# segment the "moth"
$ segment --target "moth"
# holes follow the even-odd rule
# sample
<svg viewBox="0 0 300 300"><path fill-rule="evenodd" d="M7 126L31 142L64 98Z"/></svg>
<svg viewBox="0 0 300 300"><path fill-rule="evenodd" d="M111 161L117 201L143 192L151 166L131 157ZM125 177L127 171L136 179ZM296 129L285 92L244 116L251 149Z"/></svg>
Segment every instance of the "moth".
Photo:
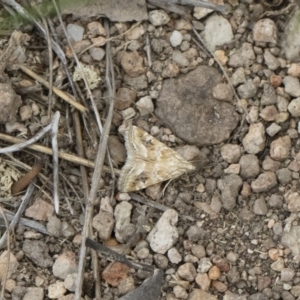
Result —
<svg viewBox="0 0 300 300"><path fill-rule="evenodd" d="M125 134L125 144L127 151L127 159L125 164L121 171L118 183L118 189L122 192L130 192L140 190L157 183L178 177L188 171L196 170L194 166L175 151L153 137L143 130L131 124Z"/></svg>

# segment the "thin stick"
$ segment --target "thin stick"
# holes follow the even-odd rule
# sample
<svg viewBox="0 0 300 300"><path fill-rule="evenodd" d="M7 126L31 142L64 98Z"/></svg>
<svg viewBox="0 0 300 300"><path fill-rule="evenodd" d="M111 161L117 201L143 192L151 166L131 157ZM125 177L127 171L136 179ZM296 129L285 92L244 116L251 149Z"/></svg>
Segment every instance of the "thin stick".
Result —
<svg viewBox="0 0 300 300"><path fill-rule="evenodd" d="M86 159L78 157L78 156L71 154L63 152L58 152L58 157L76 164L85 166L91 168L95 168L95 163ZM27 148L49 155L53 156L53 152L52 149L41 145L36 144L32 144L30 143L27 147ZM4 134L0 132L0 139L15 144L24 143L24 139L22 139L14 137ZM112 170L108 167L104 165L103 170L107 173L108 173ZM120 174L120 170L114 168L114 172L118 177ZM0 151L1 151L7 148L2 148ZM3 151L4 152L0 152L0 153L4 153L7 151ZM19 150L14 150L17 151ZM9 151L12 152L14 151Z"/></svg>
<svg viewBox="0 0 300 300"><path fill-rule="evenodd" d="M10 238L8 238L7 241L7 266L5 274L4 279L2 282L2 286L1 291L0 300L3 300L4 298L5 288L8 275L10 263L10 252L11 254L10 245ZM0 206L0 213L2 216L4 220L7 231L9 232L9 227L8 222L3 210L2 206Z"/></svg>
<svg viewBox="0 0 300 300"><path fill-rule="evenodd" d="M85 107L74 99L71 95L69 95L57 88L53 86L52 89L55 94L83 113L87 111L87 108ZM47 81L31 70L24 65L19 65L19 68L25 73L37 81L42 84L49 89L51 88L50 84Z"/></svg>
<svg viewBox="0 0 300 300"><path fill-rule="evenodd" d="M103 167L107 145L108 138L113 115L115 97L114 82L114 78L113 67L110 63L110 44L109 41L106 45L106 72L112 77L112 82L109 76L106 76L107 87L110 98L110 104L106 120L101 137L97 154L96 160L96 164L95 170L92 177L92 182L85 216L85 220L82 235L83 242L82 242L80 250L78 268L78 274L76 282L76 286L74 300L80 300L82 291L83 279L86 260L86 246L84 242L89 235L89 231L90 225L92 218L94 202L96 198Z"/></svg>

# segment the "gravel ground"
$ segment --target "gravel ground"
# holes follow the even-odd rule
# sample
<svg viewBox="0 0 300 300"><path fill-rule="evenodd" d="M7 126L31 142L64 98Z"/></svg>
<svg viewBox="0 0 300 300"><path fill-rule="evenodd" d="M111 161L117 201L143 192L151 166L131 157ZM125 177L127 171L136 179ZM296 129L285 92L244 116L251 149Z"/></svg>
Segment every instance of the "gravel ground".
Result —
<svg viewBox="0 0 300 300"><path fill-rule="evenodd" d="M13 196L19 178L34 179L25 172L32 167L38 175L21 220L11 235L10 246L6 243L5 226L1 229L0 282L5 285L4 299L73 299L78 281L79 254L83 236L86 196L94 171L91 167L96 158L100 139L93 107L88 98L89 93L82 79L83 72L103 123L107 119L110 102L110 92L105 79L106 57L111 54L115 79L115 103L108 144L112 164L118 177L121 171L127 184L143 187L132 192L123 187L106 169L101 178L94 206L90 237L102 247L98 257L88 247L81 299L199 299L254 300L277 299L300 299L300 229L298 217L300 210L299 177L300 163L299 144L300 122L300 38L298 21L300 12L294 1L212 0L207 2L226 6L226 14L201 7L170 7L172 11L138 0L129 2L122 8L113 2L100 8L110 18L107 27L103 17L98 17L96 4L66 6L62 19L80 63L79 67L58 19L52 11L50 16L57 39L65 54L68 68L77 94L72 93L63 64L54 52L49 56L47 40L42 38L33 24L22 25L16 38L9 27L0 38L1 59L0 70L0 130L1 148L7 147L18 140L8 140L8 136L30 139L46 126L56 111L60 112L57 141L59 151L79 156L77 117L81 125L82 141L86 166L86 180L77 161L60 157L59 163L59 214L53 202L53 168L51 156L27 148L0 158L0 199L10 221L26 198L25 193ZM17 64L23 64L59 89L69 93L81 103L82 107L72 108L53 91L52 96L42 83ZM51 148L49 136L37 142ZM131 168L122 168L130 151L134 159L127 158ZM1 7L0 16L5 22L8 13ZM131 121L134 125L131 137L127 133ZM109 39L111 44L110 54L105 47ZM99 263L99 270L94 274L95 261Z"/></svg>

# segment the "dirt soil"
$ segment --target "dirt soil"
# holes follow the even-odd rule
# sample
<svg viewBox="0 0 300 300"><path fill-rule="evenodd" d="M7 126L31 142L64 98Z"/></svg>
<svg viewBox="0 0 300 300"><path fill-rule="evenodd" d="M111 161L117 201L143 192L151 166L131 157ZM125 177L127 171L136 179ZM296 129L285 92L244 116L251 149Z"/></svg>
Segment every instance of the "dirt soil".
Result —
<svg viewBox="0 0 300 300"><path fill-rule="evenodd" d="M27 2L6 0L0 10L0 279L2 289L0 299L87 299L160 299L175 300L218 299L235 300L300 299L300 213L299 173L300 167L300 67L299 10L296 1L236 0L206 0L215 10L194 5L183 6L157 1L125 1L123 7L118 7L118 1L88 1L61 5L61 13L48 1ZM23 7L32 17L27 21L17 13Z"/></svg>

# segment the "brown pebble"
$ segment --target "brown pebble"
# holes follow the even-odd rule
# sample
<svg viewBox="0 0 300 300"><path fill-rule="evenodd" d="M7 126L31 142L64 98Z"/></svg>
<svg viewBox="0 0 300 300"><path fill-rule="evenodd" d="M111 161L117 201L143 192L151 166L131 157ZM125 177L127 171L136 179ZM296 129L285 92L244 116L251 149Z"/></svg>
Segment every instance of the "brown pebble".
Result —
<svg viewBox="0 0 300 300"><path fill-rule="evenodd" d="M218 256L216 256L212 259L212 263L216 266L218 267L221 272L228 272L230 270L230 266L228 262L225 258L221 258L223 257L216 255Z"/></svg>
<svg viewBox="0 0 300 300"><path fill-rule="evenodd" d="M119 285L120 281L128 277L129 268L128 266L119 262L115 262L115 263L110 264L106 267L102 273L102 277L106 282L115 287Z"/></svg>
<svg viewBox="0 0 300 300"><path fill-rule="evenodd" d="M219 278L221 274L220 269L216 266L212 266L209 271L208 274L208 275L211 280L215 280Z"/></svg>
<svg viewBox="0 0 300 300"><path fill-rule="evenodd" d="M223 292L227 291L227 286L225 284L220 281L214 280L216 281L212 281L212 287L216 289L219 292Z"/></svg>
<svg viewBox="0 0 300 300"><path fill-rule="evenodd" d="M277 75L274 75L274 74L270 76L270 81L271 85L275 87L279 87L282 83L282 79L281 76Z"/></svg>

